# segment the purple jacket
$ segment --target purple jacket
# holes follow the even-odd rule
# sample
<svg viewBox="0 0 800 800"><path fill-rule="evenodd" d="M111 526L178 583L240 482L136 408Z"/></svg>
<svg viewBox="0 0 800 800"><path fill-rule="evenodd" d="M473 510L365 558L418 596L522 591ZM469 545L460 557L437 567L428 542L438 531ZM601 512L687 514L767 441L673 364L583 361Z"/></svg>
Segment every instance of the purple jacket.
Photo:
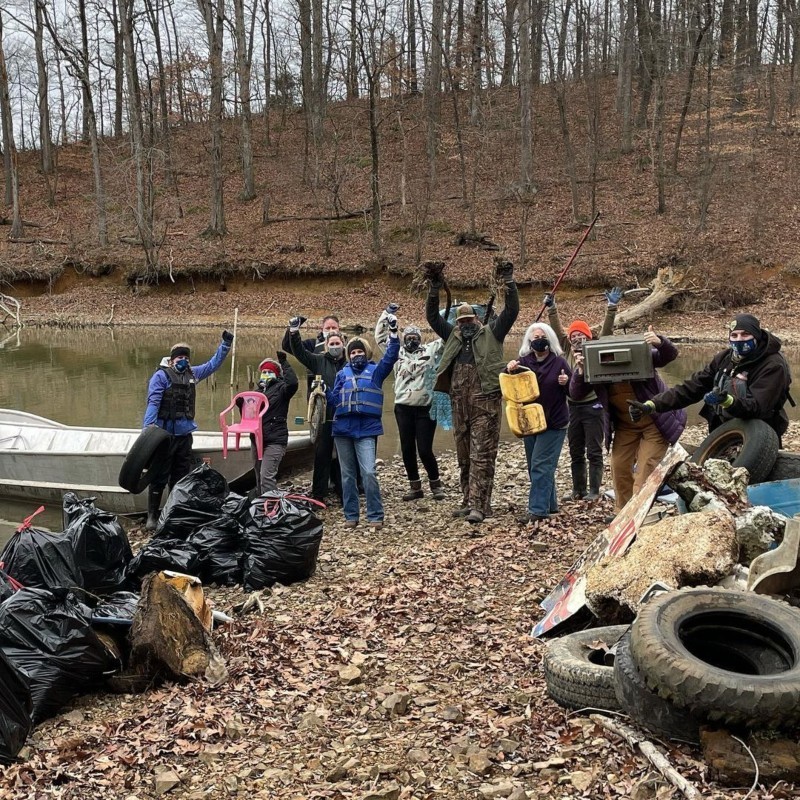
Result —
<svg viewBox="0 0 800 800"><path fill-rule="evenodd" d="M574 371L569 386L569 396L575 400L581 400L593 389L596 393L599 401L603 406L605 414L606 447L610 446L615 422L608 396L608 385L600 383L592 384L585 383L584 375ZM652 418L657 428L668 443L673 444L677 442L686 426L687 415L684 409L652 414ZM641 381L631 381L630 384L637 399L642 403L667 389L658 372L654 377ZM664 336L660 336L661 344L660 348L652 348L653 363L656 368L664 367L676 359L679 352L672 342Z"/></svg>
<svg viewBox="0 0 800 800"><path fill-rule="evenodd" d="M572 376L572 370L566 360L562 357L549 353L546 359L539 362L533 352L518 359L519 364L532 370L536 375L540 396L536 402L542 405L548 430L566 428L569 421L567 398L569 387L569 383L562 386L557 382L562 369L568 376Z"/></svg>

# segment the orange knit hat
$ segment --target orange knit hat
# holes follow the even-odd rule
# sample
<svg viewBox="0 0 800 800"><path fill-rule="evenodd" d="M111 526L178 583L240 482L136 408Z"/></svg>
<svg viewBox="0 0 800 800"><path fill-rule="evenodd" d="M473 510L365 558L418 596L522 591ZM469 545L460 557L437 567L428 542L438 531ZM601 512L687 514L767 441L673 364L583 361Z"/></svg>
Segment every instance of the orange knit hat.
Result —
<svg viewBox="0 0 800 800"><path fill-rule="evenodd" d="M592 333L590 328L586 322L582 320L575 320L568 326L567 335L569 338L573 333L578 332L583 333L588 339L592 339Z"/></svg>

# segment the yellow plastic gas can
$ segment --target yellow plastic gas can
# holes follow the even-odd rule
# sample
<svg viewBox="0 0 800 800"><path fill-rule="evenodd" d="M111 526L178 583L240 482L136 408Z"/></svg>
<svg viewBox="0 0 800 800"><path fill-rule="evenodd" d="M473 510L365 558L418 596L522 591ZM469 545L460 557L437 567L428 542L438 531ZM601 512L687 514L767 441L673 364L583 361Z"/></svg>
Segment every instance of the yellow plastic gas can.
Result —
<svg viewBox="0 0 800 800"><path fill-rule="evenodd" d="M500 387L503 398L508 401L519 404L531 403L539 398L539 389L536 374L526 367L520 367L513 373L501 372L499 376Z"/></svg>
<svg viewBox="0 0 800 800"><path fill-rule="evenodd" d="M523 404L506 400L506 418L513 434L518 437L523 437L539 433L547 429L543 407L537 403L529 403Z"/></svg>

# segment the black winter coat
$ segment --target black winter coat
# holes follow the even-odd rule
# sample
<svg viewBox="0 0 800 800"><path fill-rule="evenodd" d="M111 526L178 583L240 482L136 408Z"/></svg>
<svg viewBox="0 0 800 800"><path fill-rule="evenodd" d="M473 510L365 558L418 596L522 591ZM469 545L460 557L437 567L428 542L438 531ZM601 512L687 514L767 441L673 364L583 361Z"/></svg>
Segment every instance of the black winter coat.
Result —
<svg viewBox="0 0 800 800"><path fill-rule="evenodd" d="M262 419L263 443L288 445L288 416L290 401L298 389L298 378L292 366L285 360L281 363L282 375L262 388L257 389L267 397L269 408ZM237 403L241 409L241 402Z"/></svg>
<svg viewBox="0 0 800 800"><path fill-rule="evenodd" d="M289 347L292 355L309 370L309 378L312 382L314 376L320 375L327 388L332 388L335 382L336 375L342 368L346 362L344 355L338 359L334 359L330 354L324 351L322 353L310 352L305 348L299 332L292 332L289 337ZM329 404L326 414L326 419L332 419L333 409Z"/></svg>
<svg viewBox="0 0 800 800"><path fill-rule="evenodd" d="M736 362L732 361L733 351L729 348L718 353L706 367L695 373L685 382L657 395L652 398L658 412L688 406L703 399L705 394L715 389L721 389L733 396L734 402L727 408L704 404L700 413L709 423L709 432L730 419L760 419L771 425L780 437L788 429L788 417L783 407L787 401L791 377L789 366L780 351L781 340L767 331L764 343L758 347L753 356Z"/></svg>

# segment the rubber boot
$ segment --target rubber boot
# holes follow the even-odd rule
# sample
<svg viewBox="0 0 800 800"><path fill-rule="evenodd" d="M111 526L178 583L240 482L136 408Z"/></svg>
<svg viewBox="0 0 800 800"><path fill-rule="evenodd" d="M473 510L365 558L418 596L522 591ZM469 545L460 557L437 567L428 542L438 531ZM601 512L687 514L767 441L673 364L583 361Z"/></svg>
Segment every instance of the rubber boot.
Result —
<svg viewBox="0 0 800 800"><path fill-rule="evenodd" d="M603 476L603 466L589 465L589 491L585 498L588 500L599 500Z"/></svg>
<svg viewBox="0 0 800 800"><path fill-rule="evenodd" d="M424 494L422 490L422 485L421 480L410 480L410 491L402 496L402 501L411 501L423 498Z"/></svg>
<svg viewBox="0 0 800 800"><path fill-rule="evenodd" d="M586 482L587 478L586 471L586 463L571 463L571 469L573 489L571 493L562 499L565 501L580 500L586 495Z"/></svg>
<svg viewBox="0 0 800 800"><path fill-rule="evenodd" d="M442 483L440 479L430 480L429 483L433 498L438 501L445 499L445 494L443 488Z"/></svg>
<svg viewBox="0 0 800 800"><path fill-rule="evenodd" d="M160 512L159 508L163 491L163 488L155 489L151 487L148 494L148 506L147 517L145 526L145 530L149 531L153 531L157 528Z"/></svg>

